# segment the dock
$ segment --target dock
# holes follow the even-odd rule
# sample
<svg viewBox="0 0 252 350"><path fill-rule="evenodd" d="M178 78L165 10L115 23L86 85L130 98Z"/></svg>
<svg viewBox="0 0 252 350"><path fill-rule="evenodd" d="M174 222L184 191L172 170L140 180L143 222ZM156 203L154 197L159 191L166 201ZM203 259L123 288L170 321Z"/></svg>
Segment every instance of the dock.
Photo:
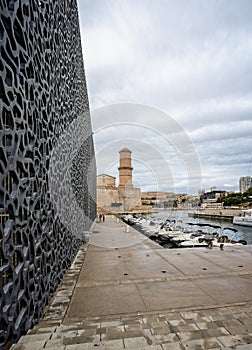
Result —
<svg viewBox="0 0 252 350"><path fill-rule="evenodd" d="M188 216L194 218L199 218L213 220L219 220L228 221L232 222L234 216L232 215L213 214L199 213L189 213Z"/></svg>
<svg viewBox="0 0 252 350"><path fill-rule="evenodd" d="M122 349L135 350L231 349L246 350L252 349L252 246L243 246L239 248L226 248L222 251L218 248L165 249L113 216L106 216L105 221L96 223L88 244L82 245L72 265L68 270L39 323L25 335L10 349L15 350L38 350L42 349L79 350L101 349L106 350L118 350Z"/></svg>

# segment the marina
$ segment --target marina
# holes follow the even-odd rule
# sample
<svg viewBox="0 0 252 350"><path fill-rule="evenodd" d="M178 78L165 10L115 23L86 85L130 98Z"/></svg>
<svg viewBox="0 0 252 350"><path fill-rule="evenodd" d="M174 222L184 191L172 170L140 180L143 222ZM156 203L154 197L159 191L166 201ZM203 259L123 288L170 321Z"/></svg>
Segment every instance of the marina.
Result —
<svg viewBox="0 0 252 350"><path fill-rule="evenodd" d="M201 219L190 216L191 211L181 210L162 210L150 215L124 215L123 220L129 225L131 225L150 239L158 243L165 248L177 248L200 247L207 247L211 248L214 246L219 247L222 249L226 246L240 246L250 244L252 244L252 231L251 227L239 226L225 220Z"/></svg>

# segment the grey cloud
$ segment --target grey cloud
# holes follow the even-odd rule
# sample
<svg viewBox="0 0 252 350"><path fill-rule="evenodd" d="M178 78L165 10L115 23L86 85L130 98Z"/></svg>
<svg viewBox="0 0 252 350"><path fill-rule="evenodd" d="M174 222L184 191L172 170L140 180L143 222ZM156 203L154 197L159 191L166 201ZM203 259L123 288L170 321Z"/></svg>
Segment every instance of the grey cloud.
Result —
<svg viewBox="0 0 252 350"><path fill-rule="evenodd" d="M202 182L204 186L213 185L224 186L229 183L233 186L238 183L238 178L246 174L250 158L252 142L252 105L251 101L252 75L251 63L252 59L252 2L248 0L177 0L144 0L130 0L126 1L120 0L88 0L79 3L84 45L84 54L90 101L92 109L110 104L122 102L140 103L153 106L171 115L176 122L172 124L168 119L157 118L153 110L142 113L141 108L137 108L132 116L130 109L122 118L120 108L101 113L97 112L94 118L95 130L100 132L95 139L98 156L98 169L111 170L115 164L114 156L122 145L133 145L137 139L138 145L135 149L138 159L149 164L159 175L164 191L174 187L185 193L187 167L183 162L183 156L189 163L190 155L199 154L202 172ZM146 189L150 183L149 190L153 184L150 173L144 179L144 169L139 162L134 172ZM131 125L117 128L115 126L108 128L109 123L115 124L116 119L120 123L131 120ZM164 158L170 172L171 182L165 174ZM99 130L99 122L102 118L106 120L103 130ZM150 133L149 124L159 133ZM164 128L169 141L161 135ZM154 150L146 155L146 149Z"/></svg>

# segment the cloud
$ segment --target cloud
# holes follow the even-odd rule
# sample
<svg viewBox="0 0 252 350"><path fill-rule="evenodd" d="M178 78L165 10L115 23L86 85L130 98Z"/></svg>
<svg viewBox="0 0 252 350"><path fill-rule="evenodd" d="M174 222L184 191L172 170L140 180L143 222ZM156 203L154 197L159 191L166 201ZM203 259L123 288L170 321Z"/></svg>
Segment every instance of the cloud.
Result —
<svg viewBox="0 0 252 350"><path fill-rule="evenodd" d="M252 66L252 23L251 19L252 5L251 0L224 0L220 1L182 0L177 1L169 0L152 1L128 0L105 0L101 2L97 0L79 2L82 30L84 58L91 109L96 111L99 107L127 102L152 106L170 116L180 128L170 124L166 118L157 118L151 109L144 113L136 108L131 125L115 126L115 121L123 122L119 110L113 109L114 116L109 115L110 109L104 117L104 110L100 117L106 119L107 124L101 131L97 125L94 130L99 131L95 138L98 168L103 172L110 169L115 176L117 170L111 170L116 165L117 153L121 146L134 145L137 159L135 174L145 189L153 185L151 174L147 169L148 161L154 173L159 173L158 182L163 189L169 191L171 187L183 192L187 190L186 183L187 166L183 163L185 158L189 159L191 154L198 154L202 171L202 186L207 187L215 185L225 188L225 184L238 184L239 177L247 174L251 155L252 139ZM166 180L163 159L169 159L169 169L172 181ZM169 136L168 144L162 132L164 125L169 125L172 129L165 134ZM147 126L155 120L154 134ZM188 139L193 147L184 147ZM124 122L130 118L126 112ZM150 146L153 151L146 153Z"/></svg>

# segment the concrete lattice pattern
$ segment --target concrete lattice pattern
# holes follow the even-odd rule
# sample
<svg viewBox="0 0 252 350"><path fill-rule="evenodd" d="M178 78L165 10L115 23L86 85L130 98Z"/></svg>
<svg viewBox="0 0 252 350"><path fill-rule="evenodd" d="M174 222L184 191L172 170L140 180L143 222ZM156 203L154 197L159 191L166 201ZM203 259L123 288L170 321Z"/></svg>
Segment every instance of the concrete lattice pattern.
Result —
<svg viewBox="0 0 252 350"><path fill-rule="evenodd" d="M76 0L0 0L0 37L1 49L0 72L0 111L1 115L0 164L1 169L0 186L0 225L1 229L0 244L0 349L18 340L19 336L37 322L45 307L75 255L81 243L81 231L88 230L95 216L95 179L96 171L88 102L80 39L78 14ZM59 184L58 193L62 201L66 200L67 193L66 189L71 187L85 218L85 227L74 226L70 229L62 224L51 196L49 182L49 172L52 152L60 136L64 147L67 147L67 136L64 140L64 133L74 121L81 116L83 120L85 138L71 161L71 177L67 180L64 173L65 167L64 158L59 155L52 167ZM79 131L77 125L72 131L74 137ZM75 217L69 206L67 215Z"/></svg>

